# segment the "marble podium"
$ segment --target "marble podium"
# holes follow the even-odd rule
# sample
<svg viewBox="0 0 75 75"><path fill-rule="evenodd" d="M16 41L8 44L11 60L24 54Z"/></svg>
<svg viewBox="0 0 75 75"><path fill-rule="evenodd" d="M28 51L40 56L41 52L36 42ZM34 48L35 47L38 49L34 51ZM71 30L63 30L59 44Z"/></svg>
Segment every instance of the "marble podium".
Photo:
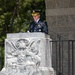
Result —
<svg viewBox="0 0 75 75"><path fill-rule="evenodd" d="M49 35L39 32L35 33L15 33L7 34L7 38L5 40L5 63L4 67L0 73L0 75L55 75L54 70L52 67L51 54L52 56L52 44L50 43L50 39L51 40Z"/></svg>

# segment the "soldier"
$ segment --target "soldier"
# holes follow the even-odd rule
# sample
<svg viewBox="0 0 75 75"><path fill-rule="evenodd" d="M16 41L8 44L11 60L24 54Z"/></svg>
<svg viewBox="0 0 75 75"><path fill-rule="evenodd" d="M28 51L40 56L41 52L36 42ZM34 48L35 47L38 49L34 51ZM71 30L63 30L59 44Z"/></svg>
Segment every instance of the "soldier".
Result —
<svg viewBox="0 0 75 75"><path fill-rule="evenodd" d="M30 32L43 32L47 34L48 34L48 28L47 23L40 20L40 14L39 10L33 10L32 14L33 20L33 22L31 22L28 30Z"/></svg>

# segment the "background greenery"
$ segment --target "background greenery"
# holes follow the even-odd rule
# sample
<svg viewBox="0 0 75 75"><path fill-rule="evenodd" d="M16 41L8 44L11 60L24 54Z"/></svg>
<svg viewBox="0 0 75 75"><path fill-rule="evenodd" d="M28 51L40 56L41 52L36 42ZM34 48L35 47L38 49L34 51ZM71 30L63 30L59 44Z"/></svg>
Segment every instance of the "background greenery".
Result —
<svg viewBox="0 0 75 75"><path fill-rule="evenodd" d="M1 59L0 64L1 64L0 67L4 66L3 65L4 51L4 41L6 37L6 34L9 33L25 32L26 32L29 26L29 24L32 20L31 14L32 12L32 10L36 9L40 9L42 17L41 15L41 17L44 21L45 17L45 0L0 0L0 61Z"/></svg>

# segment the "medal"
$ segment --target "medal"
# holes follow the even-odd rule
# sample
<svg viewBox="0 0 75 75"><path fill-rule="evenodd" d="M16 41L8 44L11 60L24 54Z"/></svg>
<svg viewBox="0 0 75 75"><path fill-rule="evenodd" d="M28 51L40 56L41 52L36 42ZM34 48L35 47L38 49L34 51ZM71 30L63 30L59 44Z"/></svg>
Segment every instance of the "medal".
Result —
<svg viewBox="0 0 75 75"><path fill-rule="evenodd" d="M39 23L38 25L40 27L41 27Z"/></svg>

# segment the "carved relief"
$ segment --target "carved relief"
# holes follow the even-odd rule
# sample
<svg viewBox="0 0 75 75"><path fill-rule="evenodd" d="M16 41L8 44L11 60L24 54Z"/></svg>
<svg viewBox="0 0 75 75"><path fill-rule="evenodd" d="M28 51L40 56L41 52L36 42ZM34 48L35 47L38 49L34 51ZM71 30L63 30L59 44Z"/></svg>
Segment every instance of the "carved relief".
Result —
<svg viewBox="0 0 75 75"><path fill-rule="evenodd" d="M30 39L32 40L26 39L18 39L17 42L16 40L14 44L14 42L10 40L11 41L7 40L6 41L6 68L8 69L9 73L9 75L11 74L12 75L17 74L17 72L23 73L25 75L38 75L39 74L39 70L38 69L40 65L41 61L40 53L39 49L40 41L42 40L34 40Z"/></svg>

